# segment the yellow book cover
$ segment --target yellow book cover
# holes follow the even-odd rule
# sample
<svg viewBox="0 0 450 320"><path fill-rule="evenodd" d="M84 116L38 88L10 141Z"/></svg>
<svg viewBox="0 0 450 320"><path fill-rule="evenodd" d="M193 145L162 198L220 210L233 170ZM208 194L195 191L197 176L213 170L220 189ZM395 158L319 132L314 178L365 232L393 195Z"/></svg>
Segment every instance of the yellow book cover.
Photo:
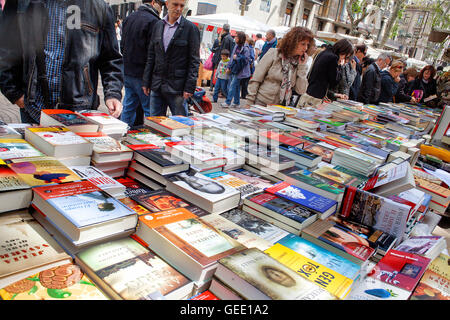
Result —
<svg viewBox="0 0 450 320"><path fill-rule="evenodd" d="M264 251L267 254L289 268L295 271L301 276L313 282L326 290L335 296L340 299L344 299L351 290L353 284L353 280L346 277L294 251L278 243Z"/></svg>
<svg viewBox="0 0 450 320"><path fill-rule="evenodd" d="M6 161L9 167L26 183L31 187L77 181L82 180L82 179L67 167L56 159L52 157L36 157L34 158L28 158L14 159Z"/></svg>
<svg viewBox="0 0 450 320"><path fill-rule="evenodd" d="M0 289L0 297L4 300L106 300L108 299L86 276L76 264L70 263L54 268L48 269L16 282L4 288Z"/></svg>

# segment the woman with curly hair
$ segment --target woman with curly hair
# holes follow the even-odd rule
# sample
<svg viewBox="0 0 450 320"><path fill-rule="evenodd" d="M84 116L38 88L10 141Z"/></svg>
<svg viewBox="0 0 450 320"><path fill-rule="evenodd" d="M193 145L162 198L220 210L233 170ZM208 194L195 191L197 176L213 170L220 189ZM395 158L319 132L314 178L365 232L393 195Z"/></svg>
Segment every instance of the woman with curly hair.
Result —
<svg viewBox="0 0 450 320"><path fill-rule="evenodd" d="M420 72L417 78L413 81L411 85L410 90L414 95L414 96L419 98L417 102L426 104L431 107L435 107L435 103L432 100L425 102L426 99L436 95L437 93L437 86L436 81L434 78L436 74L436 69L431 65L426 65Z"/></svg>
<svg viewBox="0 0 450 320"><path fill-rule="evenodd" d="M276 104L289 105L294 91L298 94L302 94L306 91L307 85L307 64L308 56L314 52L315 48L314 36L311 31L303 27L293 27L283 38L278 48L271 48L260 61L256 67L255 72L249 83L247 99L247 103L265 106L272 104Z"/></svg>

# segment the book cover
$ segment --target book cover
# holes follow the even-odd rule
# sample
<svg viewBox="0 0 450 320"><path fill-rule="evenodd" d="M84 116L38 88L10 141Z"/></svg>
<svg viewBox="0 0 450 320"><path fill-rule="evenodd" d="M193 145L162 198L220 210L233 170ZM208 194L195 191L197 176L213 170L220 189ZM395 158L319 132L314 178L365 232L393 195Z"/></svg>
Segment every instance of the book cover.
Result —
<svg viewBox="0 0 450 320"><path fill-rule="evenodd" d="M440 236L414 236L407 239L395 248L395 250L411 253L423 256L428 257L431 251L436 249L436 247L445 239Z"/></svg>
<svg viewBox="0 0 450 320"><path fill-rule="evenodd" d="M242 148L245 152L251 155L258 157L257 162L263 165L270 165L270 161L271 162L282 164L294 161L293 160L278 153L275 148L268 148L267 146L263 146L255 144L250 144Z"/></svg>
<svg viewBox="0 0 450 320"><path fill-rule="evenodd" d="M450 269L449 271L450 260L449 256L442 253L431 262L413 293L410 300L450 300Z"/></svg>
<svg viewBox="0 0 450 320"><path fill-rule="evenodd" d="M163 167L168 167L183 164L182 160L172 155L170 152L166 151L164 147L159 147L155 145L149 144L144 145L129 145L128 147L138 154L154 162Z"/></svg>
<svg viewBox="0 0 450 320"><path fill-rule="evenodd" d="M332 300L333 296L313 282L305 279L289 268L263 252L255 248L250 248L235 254L227 256L219 261L219 263L236 274L248 283L258 289L273 300ZM245 291L239 293L245 296Z"/></svg>
<svg viewBox="0 0 450 320"><path fill-rule="evenodd" d="M165 296L178 289L190 283L190 280L173 268L154 253L131 238L127 238L92 246L77 254L77 258L84 262L94 273L124 300L145 300L150 299L155 295L160 295Z"/></svg>
<svg viewBox="0 0 450 320"><path fill-rule="evenodd" d="M140 223L144 224L149 228L154 230L188 255L202 266L206 267L223 257L243 249L244 247L239 243L226 235L185 208L175 209L157 212L139 217Z"/></svg>
<svg viewBox="0 0 450 320"><path fill-rule="evenodd" d="M98 132L94 133L78 133L76 134L82 137L94 144L93 149L94 152L102 154L103 153L114 153L131 152L132 150L115 139L109 136L102 132Z"/></svg>
<svg viewBox="0 0 450 320"><path fill-rule="evenodd" d="M268 241L273 244L285 237L290 233L258 217L252 215L246 212L239 209L234 209L220 214L222 216L243 228L255 234L259 237Z"/></svg>
<svg viewBox="0 0 450 320"><path fill-rule="evenodd" d="M270 180L266 179L259 175L242 168L241 168L226 172L228 173L228 174L236 177L250 184L251 184L257 188L263 190L268 187L270 187L274 184Z"/></svg>
<svg viewBox="0 0 450 320"><path fill-rule="evenodd" d="M131 197L135 196L152 192L153 190L133 179L129 177L120 177L122 178L117 178L116 181L125 186L125 194L127 197Z"/></svg>
<svg viewBox="0 0 450 320"><path fill-rule="evenodd" d="M87 111L89 112L82 112L80 113L81 115L94 123L99 124L101 127L106 126L113 125L118 126L125 127L129 126L127 124L112 116L108 114L102 112L91 110Z"/></svg>
<svg viewBox="0 0 450 320"><path fill-rule="evenodd" d="M307 258L335 271L348 278L355 280L358 276L361 270L360 266L324 248L298 236L293 234L289 234L277 242L285 247L290 249L298 253Z"/></svg>
<svg viewBox="0 0 450 320"><path fill-rule="evenodd" d="M104 192L89 181L82 181L65 184L39 187L33 189L35 194L39 196L64 216L74 225L78 228L83 228L92 225L97 224L135 214L133 211L114 198Z"/></svg>
<svg viewBox="0 0 450 320"><path fill-rule="evenodd" d="M353 280L305 256L278 243L264 251L264 252L273 258L297 273L304 278L310 281L334 295L338 298L343 299L349 292L353 283Z"/></svg>
<svg viewBox="0 0 450 320"><path fill-rule="evenodd" d="M199 139L212 142L213 143L224 146L229 148L236 149L245 145L245 140L238 136L231 134L224 130L213 127L209 128L204 128L196 129L192 132L193 136Z"/></svg>
<svg viewBox="0 0 450 320"><path fill-rule="evenodd" d="M21 139L22 137L21 133L17 131L13 128L5 124L0 124L0 139Z"/></svg>
<svg viewBox="0 0 450 320"><path fill-rule="evenodd" d="M358 181L357 179L349 175L327 166L323 166L313 171L313 174L324 178L337 184L345 185L349 185L354 183Z"/></svg>
<svg viewBox="0 0 450 320"><path fill-rule="evenodd" d="M208 290L207 290L203 292L198 294L191 298L189 299L192 300L220 300L220 299Z"/></svg>
<svg viewBox="0 0 450 320"><path fill-rule="evenodd" d="M5 160L17 158L40 157L45 155L30 144L26 140L22 139L0 139L0 159Z"/></svg>
<svg viewBox="0 0 450 320"><path fill-rule="evenodd" d="M293 220L297 222L302 223L316 214L315 212L307 209L307 208L300 206L295 203L278 196L266 192L262 192L254 196L248 198L249 202L260 205L285 217ZM249 203L250 208L251 204Z"/></svg>
<svg viewBox="0 0 450 320"><path fill-rule="evenodd" d="M403 289L412 292L418 283L431 261L427 258L417 255L390 249L376 265L372 271L371 277L372 276L379 280Z"/></svg>
<svg viewBox="0 0 450 320"><path fill-rule="evenodd" d="M131 196L131 198L151 212L155 213L157 212L171 210L180 208L184 208L188 210L192 213L197 216L203 216L208 214L207 212L200 208L168 191L164 189L148 192L147 193Z"/></svg>
<svg viewBox="0 0 450 320"><path fill-rule="evenodd" d="M355 284L350 293L346 298L346 300L371 301L376 300L380 301L395 300L408 300L411 294L409 291L400 288L382 281L370 276L366 276L365 278Z"/></svg>
<svg viewBox="0 0 450 320"><path fill-rule="evenodd" d="M4 161L0 159L0 192L7 191L19 190L28 189L30 188L26 183L21 180L18 176L12 169L8 167Z"/></svg>
<svg viewBox="0 0 450 320"><path fill-rule="evenodd" d="M78 114L70 110L58 109L44 109L40 111L59 122L64 126L84 125L89 123L86 119L82 117Z"/></svg>
<svg viewBox="0 0 450 320"><path fill-rule="evenodd" d="M108 299L83 272L77 264L70 263L64 265L48 269L25 278L12 284L0 289L0 297L4 300L106 300Z"/></svg>
<svg viewBox="0 0 450 320"><path fill-rule="evenodd" d="M247 248L255 247L263 251L267 249L273 245L270 242L257 236L256 234L252 233L220 215L216 215L208 214L210 215L202 216L201 220L213 226L218 230L235 240Z"/></svg>
<svg viewBox="0 0 450 320"><path fill-rule="evenodd" d="M193 165L197 164L199 162L200 164L204 162L218 160L223 159L225 163L224 150L223 148L215 144L200 140L196 139L195 141L183 141L167 142L166 145L170 148L170 152L175 155L178 156L189 163Z"/></svg>
<svg viewBox="0 0 450 320"><path fill-rule="evenodd" d="M331 209L336 210L337 208L337 202L292 185L285 182L280 182L269 188L265 189L266 192L276 195L291 201L305 207L316 211L320 213L324 213Z"/></svg>
<svg viewBox="0 0 450 320"><path fill-rule="evenodd" d="M329 149L324 147L317 144L310 144L309 146L305 146L304 149L304 150L322 157L322 160L326 162L331 163L332 158L334 153L333 152L333 151Z"/></svg>
<svg viewBox="0 0 450 320"><path fill-rule="evenodd" d="M169 118L164 116L154 116L152 117L146 117L146 120L160 125L171 130L180 129L186 129L191 127L185 124Z"/></svg>
<svg viewBox="0 0 450 320"><path fill-rule="evenodd" d="M358 259L363 263L369 259L375 252L375 249L371 248L369 242L356 234L350 232L329 220L319 220L314 223L303 230L302 232L310 236L336 248L345 253Z"/></svg>
<svg viewBox="0 0 450 320"><path fill-rule="evenodd" d="M258 192L261 192L262 190L254 185L243 180L233 175L226 172L218 171L220 172L208 173L204 175L208 177L223 184L235 189L241 193L241 199L252 195Z"/></svg>
<svg viewBox="0 0 450 320"><path fill-rule="evenodd" d="M414 179L418 187L422 189L427 193L431 195L432 195L434 201L435 196L437 196L443 198L443 201L439 201L439 203L447 203L450 198L450 190L435 183L430 182L424 179L418 178L419 177L414 177Z"/></svg>
<svg viewBox="0 0 450 320"><path fill-rule="evenodd" d="M140 126L131 129L127 133L126 139L129 143L133 143L132 140L136 140L137 144L151 144L156 145L160 147L164 147L166 142L171 141L171 137L154 129L146 126Z"/></svg>
<svg viewBox="0 0 450 320"><path fill-rule="evenodd" d="M200 196L204 198L213 203L239 194L239 191L229 186L216 181L200 173L191 170L188 172L184 172L168 177L168 180L189 192Z"/></svg>
<svg viewBox="0 0 450 320"><path fill-rule="evenodd" d="M288 136L274 131L262 131L261 134L260 138L261 140L261 136L275 141L279 144L284 144L290 146L298 146L302 147L304 142L303 140L293 137Z"/></svg>
<svg viewBox="0 0 450 320"><path fill-rule="evenodd" d="M402 239L406 229L406 225L409 214L411 208L407 205L395 202L389 199L352 187L347 187L344 196L341 208L340 215L347 220L375 228L392 235L397 238Z"/></svg>
<svg viewBox="0 0 450 320"><path fill-rule="evenodd" d="M30 127L25 129L35 134L43 139L47 142L54 146L63 145L69 145L86 144L90 143L79 135L71 131L67 127L54 126L49 127Z"/></svg>
<svg viewBox="0 0 450 320"><path fill-rule="evenodd" d="M318 158L319 157L318 155L301 148L298 146L292 146L284 145L280 145L279 148L286 151L298 156L302 157L309 160L314 160ZM281 154L280 157L282 157Z"/></svg>
<svg viewBox="0 0 450 320"><path fill-rule="evenodd" d="M81 178L55 158L49 157L36 157L34 158L29 158L13 159L5 161L12 170L27 184L32 187L45 185L56 184L81 180Z"/></svg>
<svg viewBox="0 0 450 320"><path fill-rule="evenodd" d="M34 268L43 266L49 263L71 258L58 244L28 212L24 211L14 212L0 215L0 280L19 272L30 270Z"/></svg>
<svg viewBox="0 0 450 320"><path fill-rule="evenodd" d="M106 174L100 170L92 166L74 166L69 168L83 179L85 179L93 184L99 188L105 191L111 190L113 188L117 188L124 189L125 187L114 179Z"/></svg>

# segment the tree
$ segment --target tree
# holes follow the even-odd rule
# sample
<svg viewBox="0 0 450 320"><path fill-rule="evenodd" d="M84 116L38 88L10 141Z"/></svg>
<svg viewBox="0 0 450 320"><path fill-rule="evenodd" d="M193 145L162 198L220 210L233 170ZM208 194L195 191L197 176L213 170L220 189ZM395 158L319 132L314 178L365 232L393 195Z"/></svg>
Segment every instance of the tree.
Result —
<svg viewBox="0 0 450 320"><path fill-rule="evenodd" d="M380 44L380 48L383 48L386 43L388 39L388 38L392 36L392 30L397 21L402 18L402 14L404 9L406 0L395 0L394 3L390 17L387 23L386 28L381 41Z"/></svg>
<svg viewBox="0 0 450 320"><path fill-rule="evenodd" d="M350 34L357 37L360 33L358 30L358 25L368 16L373 13L382 6L383 0L377 0L373 1L369 0L350 0L346 8L348 16L350 20L351 29Z"/></svg>

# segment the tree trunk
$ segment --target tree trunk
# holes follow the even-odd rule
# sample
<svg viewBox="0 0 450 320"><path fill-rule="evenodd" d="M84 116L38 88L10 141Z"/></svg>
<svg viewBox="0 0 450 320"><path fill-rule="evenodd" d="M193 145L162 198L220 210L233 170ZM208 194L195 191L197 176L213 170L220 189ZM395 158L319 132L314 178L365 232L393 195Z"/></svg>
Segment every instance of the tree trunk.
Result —
<svg viewBox="0 0 450 320"><path fill-rule="evenodd" d="M394 6L387 24L384 34L380 43L380 48L382 49L386 43L390 36L391 31L395 23L398 18L398 14L405 1L406 0L398 0L394 1Z"/></svg>

